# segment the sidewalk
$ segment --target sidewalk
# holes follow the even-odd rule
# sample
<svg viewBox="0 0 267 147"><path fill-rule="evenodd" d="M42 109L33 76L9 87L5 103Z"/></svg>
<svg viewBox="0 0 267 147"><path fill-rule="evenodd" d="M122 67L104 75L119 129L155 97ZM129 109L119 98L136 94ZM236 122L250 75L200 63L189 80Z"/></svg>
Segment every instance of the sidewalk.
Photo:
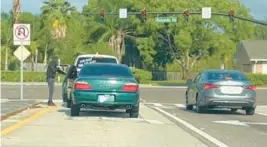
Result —
<svg viewBox="0 0 267 147"><path fill-rule="evenodd" d="M35 105L39 104L39 102L35 100L1 100L1 121L6 119L7 118L23 111L29 108L34 106Z"/></svg>

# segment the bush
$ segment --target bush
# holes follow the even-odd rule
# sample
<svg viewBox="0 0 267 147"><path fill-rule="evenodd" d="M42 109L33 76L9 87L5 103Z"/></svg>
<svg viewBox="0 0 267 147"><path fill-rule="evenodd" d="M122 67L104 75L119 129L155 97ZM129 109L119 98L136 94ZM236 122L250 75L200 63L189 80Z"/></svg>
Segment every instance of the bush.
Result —
<svg viewBox="0 0 267 147"><path fill-rule="evenodd" d="M46 73L44 72L30 72L26 71L28 72L24 72L24 82L46 82ZM133 68L131 68L131 70L135 76L138 82L141 83L148 83L151 81L152 77L152 73L144 70ZM20 82L20 71L7 71L9 72L2 71L1 80L4 82ZM61 82L64 78L64 75L58 74L61 78L60 77Z"/></svg>
<svg viewBox="0 0 267 147"><path fill-rule="evenodd" d="M267 75L262 74L258 74L246 73L247 78L254 84L258 86L267 85Z"/></svg>
<svg viewBox="0 0 267 147"><path fill-rule="evenodd" d="M184 80L168 80L164 81L151 81L152 86L153 85L168 86L186 86L186 81Z"/></svg>
<svg viewBox="0 0 267 147"><path fill-rule="evenodd" d="M131 68L131 70L133 73L136 79L139 83L147 84L148 83L152 80L152 73L148 71L140 69L135 68Z"/></svg>
<svg viewBox="0 0 267 147"><path fill-rule="evenodd" d="M139 83L141 83L146 84L151 83L152 77L152 73L148 71L140 69L135 68L131 68L131 70ZM24 82L46 82L46 73L44 72L30 72L26 71L28 72L24 72ZM4 82L20 82L20 71L7 71L9 72L2 71L1 76L1 80ZM267 75L261 74L255 74L247 73L246 75L249 80L254 84L258 86L260 86L267 85ZM180 85L185 83L185 81L181 80L177 80L173 81L153 81L152 84L167 85ZM64 75L58 74L60 77L61 82L64 78Z"/></svg>

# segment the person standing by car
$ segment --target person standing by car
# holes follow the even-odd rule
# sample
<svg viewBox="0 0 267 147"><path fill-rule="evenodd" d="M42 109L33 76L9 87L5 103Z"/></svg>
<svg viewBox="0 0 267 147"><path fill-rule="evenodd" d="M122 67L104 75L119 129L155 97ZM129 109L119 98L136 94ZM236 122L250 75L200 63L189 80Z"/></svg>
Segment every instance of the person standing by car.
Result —
<svg viewBox="0 0 267 147"><path fill-rule="evenodd" d="M61 68L58 64L58 59L55 55L54 57L53 55L52 60L49 64L47 68L46 75L46 80L48 84L49 93L48 100L48 105L51 106L55 106L54 102L53 104L53 100L52 97L53 99L54 90L54 86L56 74L58 71L58 73L66 75L66 74Z"/></svg>

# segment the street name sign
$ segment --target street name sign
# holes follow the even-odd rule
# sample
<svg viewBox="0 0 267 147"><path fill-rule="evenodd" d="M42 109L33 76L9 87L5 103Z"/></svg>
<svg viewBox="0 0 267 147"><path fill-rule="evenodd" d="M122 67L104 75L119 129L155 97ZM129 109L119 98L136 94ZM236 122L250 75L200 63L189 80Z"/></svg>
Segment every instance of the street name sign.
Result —
<svg viewBox="0 0 267 147"><path fill-rule="evenodd" d="M173 23L177 22L177 18L175 17L157 17L155 18L156 22L161 23Z"/></svg>
<svg viewBox="0 0 267 147"><path fill-rule="evenodd" d="M119 18L127 18L128 13L127 15L127 9L126 8L122 8L121 10L120 8L119 14Z"/></svg>

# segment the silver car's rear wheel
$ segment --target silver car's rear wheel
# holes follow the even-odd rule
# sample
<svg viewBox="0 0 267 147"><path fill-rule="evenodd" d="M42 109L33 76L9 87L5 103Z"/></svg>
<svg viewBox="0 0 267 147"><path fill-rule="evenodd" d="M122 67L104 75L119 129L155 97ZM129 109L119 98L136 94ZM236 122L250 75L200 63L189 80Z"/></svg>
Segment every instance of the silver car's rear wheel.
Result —
<svg viewBox="0 0 267 147"><path fill-rule="evenodd" d="M188 110L192 110L193 109L193 105L189 105L188 102L188 97L186 92L186 109Z"/></svg>
<svg viewBox="0 0 267 147"><path fill-rule="evenodd" d="M199 113L203 113L203 109L204 111L203 106L202 108L199 104L199 101L200 100L196 99L196 112Z"/></svg>
<svg viewBox="0 0 267 147"><path fill-rule="evenodd" d="M248 108L245 110L247 115L254 115L255 111L255 109L253 108Z"/></svg>

